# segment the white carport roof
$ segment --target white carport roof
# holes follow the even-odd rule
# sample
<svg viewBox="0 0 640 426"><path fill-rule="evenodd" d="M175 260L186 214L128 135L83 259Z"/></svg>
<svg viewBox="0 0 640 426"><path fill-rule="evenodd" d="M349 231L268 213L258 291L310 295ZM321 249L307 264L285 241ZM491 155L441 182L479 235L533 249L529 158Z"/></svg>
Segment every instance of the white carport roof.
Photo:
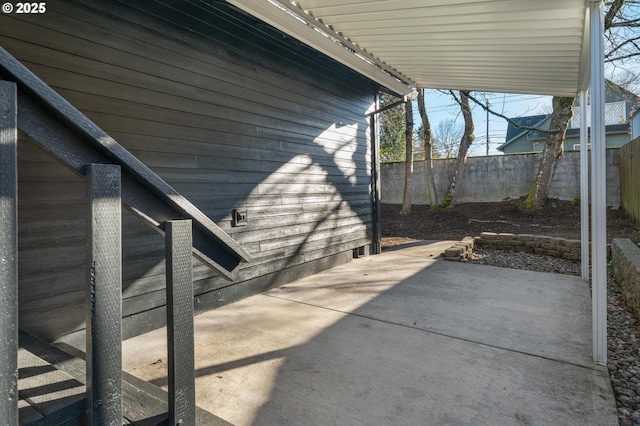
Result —
<svg viewBox="0 0 640 426"><path fill-rule="evenodd" d="M287 0L227 0L233 4L399 94L407 93L410 87L438 88L574 96L588 87L589 78L589 1L585 0L298 0L294 4Z"/></svg>
<svg viewBox="0 0 640 426"><path fill-rule="evenodd" d="M604 105L604 68L602 10L603 0L299 0L294 4L287 0L226 0L247 12L379 83L398 95L406 94L413 88L438 88L574 96L580 95L584 104L586 100L585 91L591 82L591 179L592 262L591 269L593 296L593 356L595 362L606 365L607 351L606 308L606 233ZM587 202L581 209L583 278L588 279L588 259L589 247ZM581 197L588 200L586 128L581 130Z"/></svg>

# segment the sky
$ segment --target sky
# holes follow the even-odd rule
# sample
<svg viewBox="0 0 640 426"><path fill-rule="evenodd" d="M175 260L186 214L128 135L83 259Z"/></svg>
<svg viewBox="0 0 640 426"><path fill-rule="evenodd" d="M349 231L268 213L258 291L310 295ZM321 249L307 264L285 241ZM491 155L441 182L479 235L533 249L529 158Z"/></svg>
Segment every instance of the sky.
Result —
<svg viewBox="0 0 640 426"><path fill-rule="evenodd" d="M516 117L548 113L551 111L551 97L543 95L533 95L475 92L471 92L477 100L489 100L490 108L508 117ZM460 108L450 95L442 93L436 90L425 90L426 105L432 129L441 121L449 119L462 126L464 122L460 112ZM470 149L469 156L481 156L486 155L487 127L487 115L486 111L471 101L475 129L474 133L476 138ZM488 120L489 134L489 155L498 155L503 154L496 148L504 143L507 127L507 121L497 116L489 114ZM417 128L421 123L416 106L414 112L414 122Z"/></svg>

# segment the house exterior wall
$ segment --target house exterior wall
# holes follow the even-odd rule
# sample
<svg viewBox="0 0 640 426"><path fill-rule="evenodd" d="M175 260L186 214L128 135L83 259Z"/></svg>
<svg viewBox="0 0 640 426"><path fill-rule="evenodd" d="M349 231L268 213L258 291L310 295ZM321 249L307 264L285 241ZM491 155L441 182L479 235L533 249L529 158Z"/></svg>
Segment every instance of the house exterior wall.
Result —
<svg viewBox="0 0 640 426"><path fill-rule="evenodd" d="M634 140L640 137L640 113L637 113L632 117L631 122L631 132L632 130L631 140Z"/></svg>
<svg viewBox="0 0 640 426"><path fill-rule="evenodd" d="M514 139L508 144L501 147L502 153L507 154L541 152L542 152L544 145L544 140L545 134L541 132L539 136L529 136L529 132L523 132L521 135ZM530 127L540 128L542 130L548 130L550 125L550 119L548 118L538 124L530 125Z"/></svg>
<svg viewBox="0 0 640 426"><path fill-rule="evenodd" d="M611 133L606 135L606 148L618 148L628 143L630 139L630 135L627 133ZM574 150L574 146L580 144L579 137L568 137L565 141L564 147L565 151Z"/></svg>
<svg viewBox="0 0 640 426"><path fill-rule="evenodd" d="M524 135L514 140L511 144L505 146L503 150L504 154L522 153L533 152L541 152L543 148L543 139L528 139L526 135Z"/></svg>
<svg viewBox="0 0 640 426"><path fill-rule="evenodd" d="M204 212L254 256L252 262L241 267L234 282L225 281L194 259L194 287L197 310L213 308L349 260L353 249L372 244L371 135L365 112L374 105L377 87L369 81L239 13L226 3L212 3L208 12L184 2L182 14L154 3L154 9L135 8L119 2L85 2L57 1L47 5L47 15L1 15L0 44ZM51 340L83 329L84 325L85 235L85 181L63 167L22 134L19 149L19 257L20 327ZM164 324L164 239L128 212L123 215L123 306L125 338ZM233 208L247 208L248 225L231 227L231 213Z"/></svg>
<svg viewBox="0 0 640 426"><path fill-rule="evenodd" d="M544 145L544 139L528 139L526 134L516 139L511 143L503 148L503 152L506 154L529 153L542 152ZM617 148L622 146L629 142L631 136L627 133L608 133L606 136L606 148ZM579 137L566 136L564 143L564 151L570 151L575 150L574 146L580 143Z"/></svg>

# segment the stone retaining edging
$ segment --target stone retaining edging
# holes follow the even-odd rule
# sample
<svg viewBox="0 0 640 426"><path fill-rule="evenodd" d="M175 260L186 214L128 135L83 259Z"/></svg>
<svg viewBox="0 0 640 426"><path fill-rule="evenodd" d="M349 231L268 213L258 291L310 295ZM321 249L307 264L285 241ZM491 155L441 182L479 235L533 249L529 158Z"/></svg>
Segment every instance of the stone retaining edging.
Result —
<svg viewBox="0 0 640 426"><path fill-rule="evenodd" d="M472 253L474 246L474 238L470 237L465 237L463 240L454 244L443 252L444 259L451 260L463 261L469 258Z"/></svg>
<svg viewBox="0 0 640 426"><path fill-rule="evenodd" d="M580 260L581 254L581 244L580 240L562 238L547 236L540 236L528 234L496 233L488 232L484 232L478 237L474 238L475 243L480 246L492 249L513 250L531 253L540 254L562 258L569 260Z"/></svg>
<svg viewBox="0 0 640 426"><path fill-rule="evenodd" d="M640 248L629 239L621 238L613 239L611 248L612 256L613 271L615 279L620 287L628 305L636 318L640 318Z"/></svg>
<svg viewBox="0 0 640 426"><path fill-rule="evenodd" d="M538 254L556 257L569 260L577 261L581 261L581 240L570 239L540 235L484 232L478 237L466 237L461 241L454 244L448 249L443 252L443 257L448 260L456 260L461 261L465 260L470 256L475 245L490 249L507 250ZM606 248L607 260L611 260L612 256L612 247L609 243ZM632 245L634 244L629 240Z"/></svg>

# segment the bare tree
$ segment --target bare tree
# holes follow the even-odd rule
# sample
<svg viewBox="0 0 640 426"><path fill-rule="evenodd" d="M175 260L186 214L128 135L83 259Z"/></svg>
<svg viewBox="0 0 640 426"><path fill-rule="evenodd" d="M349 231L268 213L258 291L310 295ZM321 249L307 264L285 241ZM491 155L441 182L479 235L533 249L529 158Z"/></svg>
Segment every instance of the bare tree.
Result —
<svg viewBox="0 0 640 426"><path fill-rule="evenodd" d="M627 0L623 2L614 2L609 9L605 23L605 39L606 43L605 62L608 72L608 79L614 81L622 87L637 94L640 89L640 1L634 0Z"/></svg>
<svg viewBox="0 0 640 426"><path fill-rule="evenodd" d="M465 125L463 134L461 139L456 161L456 165L453 176L446 195L441 205L443 207L454 207L456 200L456 192L458 185L462 183L464 175L464 169L469 149L474 139L474 127L471 108L469 102L468 92L464 91L459 92L459 99L451 90L451 94L460 106Z"/></svg>
<svg viewBox="0 0 640 426"><path fill-rule="evenodd" d="M572 107L575 97L553 97L553 110L550 127L544 145L541 162L533 185L525 200L525 206L532 209L543 207L547 201L552 178L554 174L559 160L562 156L564 151L563 145L566 132L573 113ZM605 34L611 37L612 32L608 31L615 25L627 25L632 24L637 26L638 20L623 23L617 18L623 14L621 13L626 0L613 0L610 4L604 19ZM633 57L625 48L633 45L636 51L640 52L637 41L637 36L624 40L615 39L615 46L608 46L607 60L624 60Z"/></svg>
<svg viewBox="0 0 640 426"><path fill-rule="evenodd" d="M405 101L405 134L406 146L405 173L405 177L402 206L400 212L402 214L410 214L412 205L411 202L411 181L413 166L413 131L414 133L413 124L413 115L412 100Z"/></svg>
<svg viewBox="0 0 640 426"><path fill-rule="evenodd" d="M425 102L424 89L420 89L418 92L418 96L417 100L419 113L421 118L422 124L420 128L419 134L424 150L424 168L425 176L429 193L429 201L432 206L438 205L438 200L433 172L433 137L430 123L426 108Z"/></svg>
<svg viewBox="0 0 640 426"><path fill-rule="evenodd" d="M574 98L564 97L553 97L553 112L551 116L550 131L546 138L541 160L534 183L530 191L525 200L525 207L532 208L536 208L540 207L546 203L551 185L551 183L557 164L563 153L564 140L568 124L573 115L573 107Z"/></svg>
<svg viewBox="0 0 640 426"><path fill-rule="evenodd" d="M456 156L464 130L464 126L458 125L454 120L446 119L438 122L433 132L433 142L434 158L452 158Z"/></svg>
<svg viewBox="0 0 640 426"><path fill-rule="evenodd" d="M495 115L505 119L512 125L523 130L533 130L547 134L538 171L533 185L525 200L525 206L534 209L544 206L548 198L551 182L559 160L564 152L564 140L569 123L573 115L572 107L575 101L575 97L553 97L550 128L546 130L522 125L488 108L480 101L470 96L473 102ZM609 8L604 19L604 28L607 41L605 61L619 70L623 69L629 86L637 85L639 77L635 70L630 71L621 66L633 62L637 67L640 56L640 37L637 33L637 28L640 28L640 2L629 0L614 0L608 3Z"/></svg>

